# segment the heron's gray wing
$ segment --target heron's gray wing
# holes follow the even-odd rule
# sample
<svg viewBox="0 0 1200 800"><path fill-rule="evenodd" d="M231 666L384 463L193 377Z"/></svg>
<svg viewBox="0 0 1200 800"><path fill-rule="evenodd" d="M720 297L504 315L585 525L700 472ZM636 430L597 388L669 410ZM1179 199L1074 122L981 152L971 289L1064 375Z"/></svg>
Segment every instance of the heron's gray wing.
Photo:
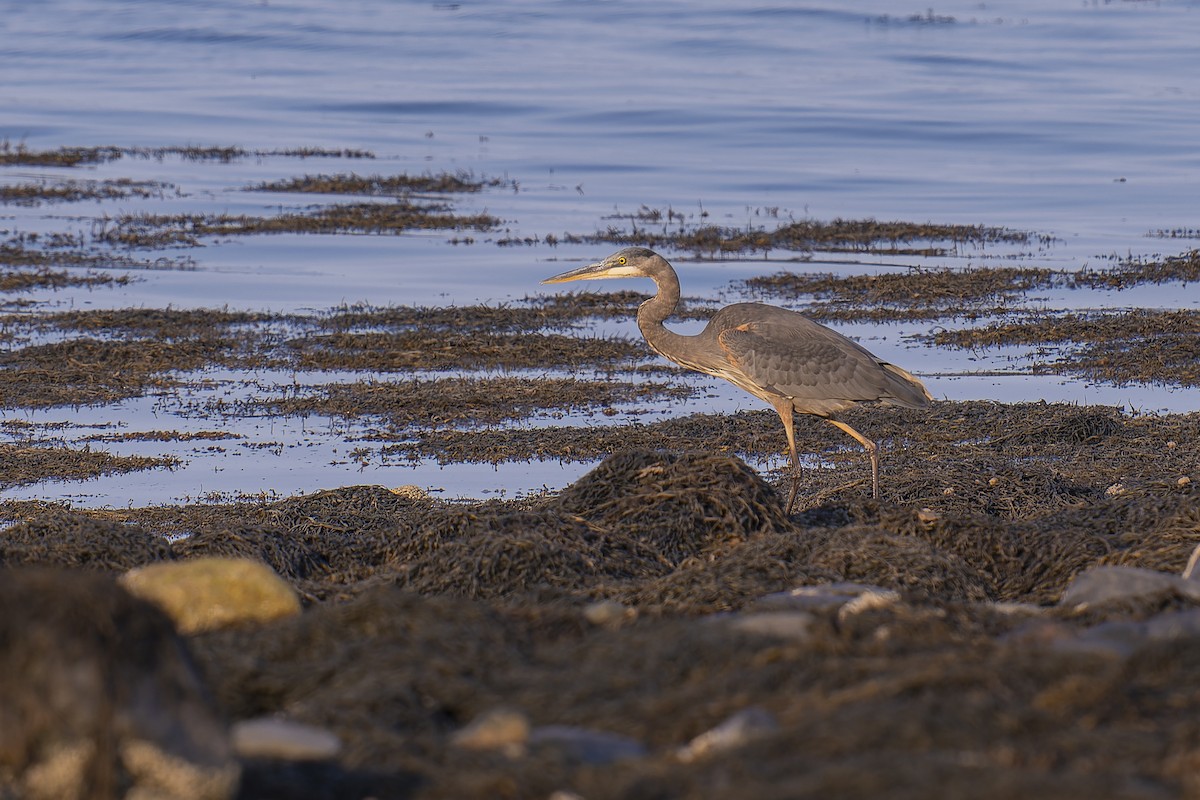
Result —
<svg viewBox="0 0 1200 800"><path fill-rule="evenodd" d="M876 400L888 394L886 381L880 376L883 371L878 361L862 347L841 335L798 315L784 321L747 322L722 330L716 337L730 359L756 384L769 392L793 398L797 410L819 414L831 413L858 401Z"/></svg>

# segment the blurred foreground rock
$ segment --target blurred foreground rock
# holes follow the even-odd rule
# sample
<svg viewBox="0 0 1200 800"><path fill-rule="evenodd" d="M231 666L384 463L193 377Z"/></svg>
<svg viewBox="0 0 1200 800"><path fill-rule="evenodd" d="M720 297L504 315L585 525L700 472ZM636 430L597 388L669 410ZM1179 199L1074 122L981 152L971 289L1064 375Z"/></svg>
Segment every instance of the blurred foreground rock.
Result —
<svg viewBox="0 0 1200 800"><path fill-rule="evenodd" d="M128 594L109 576L81 571L31 569L0 572L0 797L57 800L102 800L119 797L158 798L165 800L221 800L235 795L240 771L231 751L228 733L169 619L157 608Z"/></svg>

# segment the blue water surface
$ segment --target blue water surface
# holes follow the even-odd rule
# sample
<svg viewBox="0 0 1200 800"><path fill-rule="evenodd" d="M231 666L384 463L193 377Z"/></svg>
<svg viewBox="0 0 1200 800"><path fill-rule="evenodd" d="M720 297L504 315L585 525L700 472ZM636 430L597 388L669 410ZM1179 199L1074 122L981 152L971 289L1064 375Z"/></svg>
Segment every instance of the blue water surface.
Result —
<svg viewBox="0 0 1200 800"><path fill-rule="evenodd" d="M169 183L179 191L149 200L0 209L0 231L83 230L105 215L140 211L262 213L317 200L243 192L252 183L321 172L408 173L463 171L512 183L456 202L461 212L486 211L504 219L503 230L455 245L442 233L389 236L270 236L211 242L189 254L196 269L149 271L128 287L35 294L34 300L72 307L223 307L271 310L326 309L339 303L428 304L506 303L540 292L539 279L606 253L584 245L499 247L497 240L592 232L645 206L726 225L771 227L790 218L904 220L988 225L1030 231L1053 239L1047 246L980 248L945 258L865 259L817 253L807 270L849 273L1006 260L1065 269L1108 265L1114 257L1178 253L1196 246L1200 207L1200 6L1194 2L953 2L934 7L868 1L832 4L530 0L475 2L192 0L183 1L0 0L0 140L38 150L63 146L301 148L370 151L373 160L255 157L224 163L142 158L71 170L22 167L0 171L0 180L125 177ZM242 468L195 453L174 477L121 476L74 489L39 487L20 496L71 496L84 503L162 502L192 494L202 470L215 490L301 491L355 481L414 482L472 495L562 486L587 465L448 468L349 465L331 453L347 447L347 433L332 430L308 456L270 462L246 453ZM965 354L915 347L909 337L927 323L842 327L875 351L924 375L936 395L953 399L1041 399L1112 403L1142 410L1193 410L1196 393L1155 387L1108 387L1024 375L1008 354ZM758 257L700 263L678 254L686 294L711 301L736 297L736 280L781 268ZM1053 308L1198 307L1196 290L1176 285L1122 293L1061 292L1030 300ZM121 418L135 429L163 427L164 402L145 400L69 415L52 411L25 415L40 421ZM713 396L681 410L757 408L752 399L713 387ZM1191 230L1190 239L1151 236L1159 230ZM634 330L617 322L601 332Z"/></svg>

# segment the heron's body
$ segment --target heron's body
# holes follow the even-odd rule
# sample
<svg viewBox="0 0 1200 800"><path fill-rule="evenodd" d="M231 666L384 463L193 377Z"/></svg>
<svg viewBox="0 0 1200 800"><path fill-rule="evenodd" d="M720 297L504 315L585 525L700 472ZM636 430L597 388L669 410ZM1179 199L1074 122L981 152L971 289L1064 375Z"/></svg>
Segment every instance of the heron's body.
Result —
<svg viewBox="0 0 1200 800"><path fill-rule="evenodd" d="M876 444L831 415L864 401L916 408L926 407L932 398L920 381L901 368L882 361L850 339L793 311L760 303L740 303L721 308L698 335L680 335L662 325L679 304L680 291L677 275L666 260L646 248L627 248L600 262L547 279L545 283L597 278L648 277L655 281L659 292L639 307L637 321L642 334L653 351L687 368L723 378L774 406L785 426L794 478L787 506L789 513L797 492L799 467L794 438L794 411L821 417L861 442L872 459L873 494L878 497L878 457Z"/></svg>

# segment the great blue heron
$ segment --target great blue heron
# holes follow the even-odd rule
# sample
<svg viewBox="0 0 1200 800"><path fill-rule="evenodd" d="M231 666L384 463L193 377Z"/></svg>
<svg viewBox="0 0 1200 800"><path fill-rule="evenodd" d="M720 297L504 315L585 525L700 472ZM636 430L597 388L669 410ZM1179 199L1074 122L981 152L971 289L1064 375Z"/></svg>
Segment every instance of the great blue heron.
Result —
<svg viewBox="0 0 1200 800"><path fill-rule="evenodd" d="M759 303L739 303L720 308L698 335L678 335L662 325L677 307L680 297L679 277L666 259L647 248L631 247L619 251L601 261L545 279L542 283L644 276L656 282L657 294L639 306L636 322L653 351L689 369L723 378L774 406L784 424L793 476L785 513L791 513L799 486L800 468L794 437L794 411L823 418L861 443L871 460L873 497L879 497L879 461L877 444L832 415L861 402L878 402L910 408L925 408L933 398L920 381L907 371L880 360L854 341L793 311Z"/></svg>

